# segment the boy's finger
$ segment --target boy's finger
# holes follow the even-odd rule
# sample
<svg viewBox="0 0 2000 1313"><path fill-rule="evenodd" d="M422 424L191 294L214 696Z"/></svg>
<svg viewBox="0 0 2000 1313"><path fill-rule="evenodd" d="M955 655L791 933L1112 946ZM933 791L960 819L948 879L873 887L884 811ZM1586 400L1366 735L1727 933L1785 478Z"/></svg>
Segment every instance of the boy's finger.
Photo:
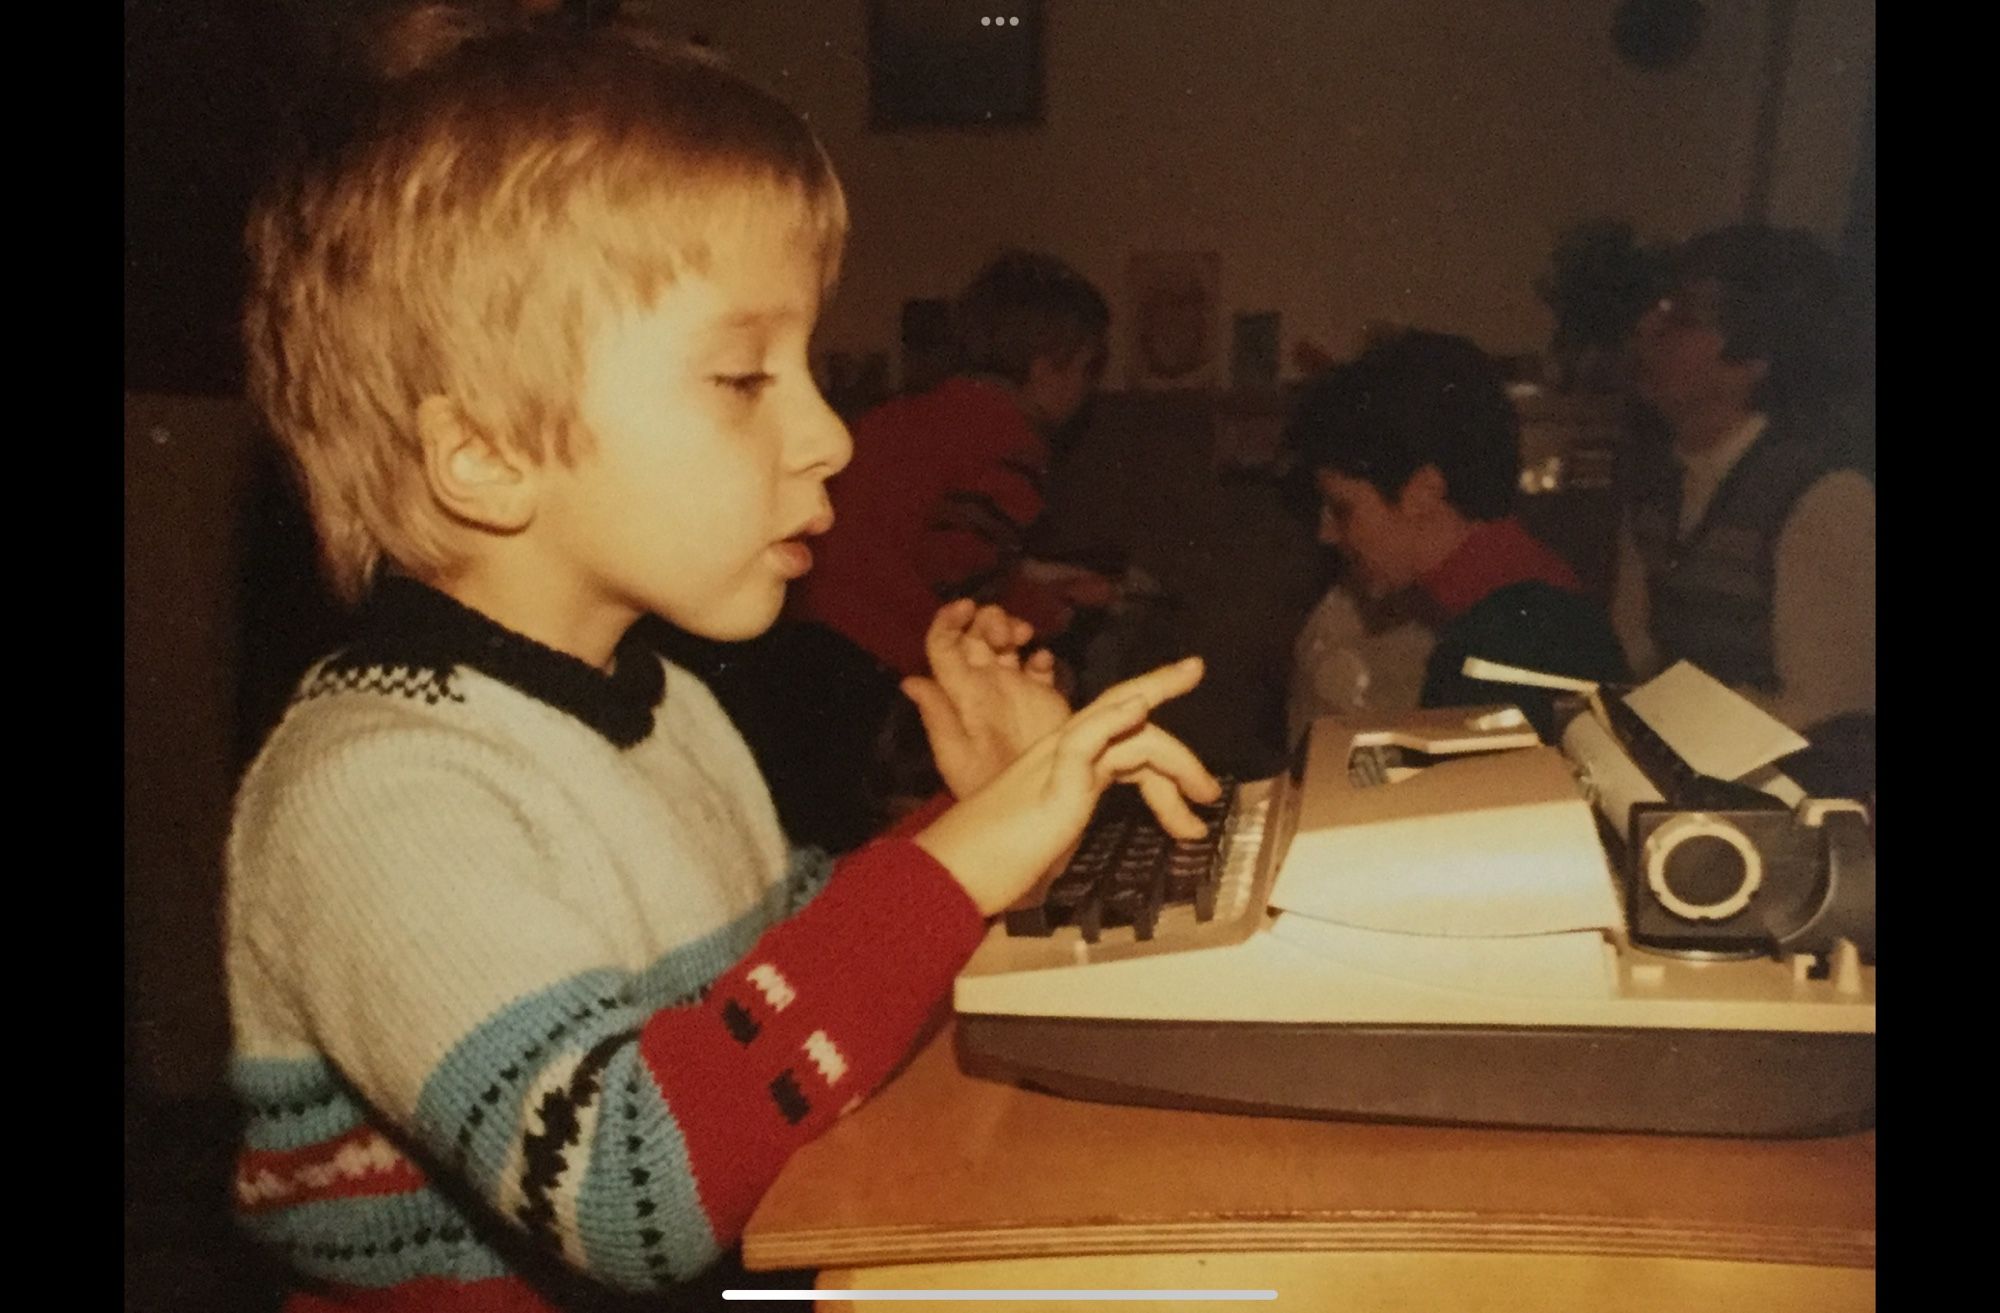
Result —
<svg viewBox="0 0 2000 1313"><path fill-rule="evenodd" d="M1199 840L1207 834L1207 826L1190 808L1180 788L1168 777L1152 770L1141 774L1135 783L1147 805L1164 830L1173 837L1184 840Z"/></svg>
<svg viewBox="0 0 2000 1313"><path fill-rule="evenodd" d="M970 599L959 599L940 608L935 614L925 636L925 650L933 673L939 673L958 659L959 644L973 615L974 605Z"/></svg>
<svg viewBox="0 0 2000 1313"><path fill-rule="evenodd" d="M968 626L976 610L976 603L971 598L960 598L944 604L934 614L931 626L931 633L942 631L954 637Z"/></svg>
<svg viewBox="0 0 2000 1313"><path fill-rule="evenodd" d="M910 676L900 683L901 691L916 705L921 721L929 735L963 733L955 706L935 680L919 676Z"/></svg>
<svg viewBox="0 0 2000 1313"><path fill-rule="evenodd" d="M969 627L971 635L983 641L996 650L1003 650L1013 646L1013 618L997 605L987 605L978 609Z"/></svg>
<svg viewBox="0 0 2000 1313"><path fill-rule="evenodd" d="M1046 649L1042 649L1030 655L1024 666L1025 671L1030 677L1046 687L1054 688L1056 674L1054 653Z"/></svg>
<svg viewBox="0 0 2000 1313"><path fill-rule="evenodd" d="M1149 709L1142 696L1128 695L1122 698L1103 697L1072 716L1060 732L1055 746L1056 770L1059 775L1077 773L1096 777L1100 785L1108 781L1114 770L1102 760L1112 742L1143 726Z"/></svg>
<svg viewBox="0 0 2000 1313"><path fill-rule="evenodd" d="M1112 747L1107 754L1106 763L1122 777L1160 776L1186 796L1200 802L1213 802L1221 796L1221 785L1194 753L1181 741L1156 725L1148 725L1138 733Z"/></svg>
<svg viewBox="0 0 2000 1313"><path fill-rule="evenodd" d="M1143 699L1149 710L1193 689L1203 677L1205 666L1200 656L1191 656L1173 664L1160 667L1113 686L1103 694L1100 700L1137 696Z"/></svg>

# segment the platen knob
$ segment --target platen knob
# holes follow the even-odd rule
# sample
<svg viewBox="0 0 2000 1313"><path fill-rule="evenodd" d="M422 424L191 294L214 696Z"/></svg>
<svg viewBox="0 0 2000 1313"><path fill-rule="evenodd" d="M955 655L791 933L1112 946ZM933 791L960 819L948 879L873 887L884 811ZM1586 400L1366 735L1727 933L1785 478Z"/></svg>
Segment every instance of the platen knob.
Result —
<svg viewBox="0 0 2000 1313"><path fill-rule="evenodd" d="M1739 914L1746 907L1763 881L1763 861L1757 849L1735 825L1708 813L1689 812L1666 821L1647 838L1642 855L1647 883L1662 908L1688 921L1722 921Z"/></svg>

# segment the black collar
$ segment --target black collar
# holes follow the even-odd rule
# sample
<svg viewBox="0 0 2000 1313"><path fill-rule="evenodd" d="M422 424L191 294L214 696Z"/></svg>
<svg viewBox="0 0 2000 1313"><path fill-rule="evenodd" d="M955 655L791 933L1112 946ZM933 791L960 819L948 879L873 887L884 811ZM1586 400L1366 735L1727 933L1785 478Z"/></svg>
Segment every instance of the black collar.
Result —
<svg viewBox="0 0 2000 1313"><path fill-rule="evenodd" d="M620 748L636 745L651 733L656 709L664 693L665 675L660 659L630 632L618 644L611 673L521 635L434 589L403 576L386 575L379 580L358 618L355 640L325 663L319 682L354 686L370 672L408 671L413 679L375 679L387 690L415 696L458 698L450 679L460 667L472 668L579 719Z"/></svg>

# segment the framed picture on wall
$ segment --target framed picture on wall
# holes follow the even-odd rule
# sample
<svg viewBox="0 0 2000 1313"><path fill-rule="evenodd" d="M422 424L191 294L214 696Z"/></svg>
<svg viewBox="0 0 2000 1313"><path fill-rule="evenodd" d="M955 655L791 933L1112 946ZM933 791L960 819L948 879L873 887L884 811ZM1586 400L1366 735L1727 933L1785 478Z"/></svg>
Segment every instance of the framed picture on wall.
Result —
<svg viewBox="0 0 2000 1313"><path fill-rule="evenodd" d="M1219 372L1220 256L1217 252L1133 253L1128 268L1131 313L1128 362L1131 386L1143 389L1200 388L1217 384Z"/></svg>
<svg viewBox="0 0 2000 1313"><path fill-rule="evenodd" d="M1033 126L1041 123L1043 98L1043 0L868 0L868 38L870 126L878 130Z"/></svg>

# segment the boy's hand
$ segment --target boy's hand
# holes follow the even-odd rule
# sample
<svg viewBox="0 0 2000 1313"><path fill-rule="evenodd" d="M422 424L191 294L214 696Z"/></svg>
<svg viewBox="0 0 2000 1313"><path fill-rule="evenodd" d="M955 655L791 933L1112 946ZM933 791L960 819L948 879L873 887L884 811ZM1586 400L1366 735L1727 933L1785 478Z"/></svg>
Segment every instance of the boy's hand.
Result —
<svg viewBox="0 0 2000 1313"><path fill-rule="evenodd" d="M1162 825L1177 838L1199 838L1207 829L1187 806L1186 796L1206 803L1220 796L1220 785L1187 747L1146 719L1155 707L1194 688L1204 673L1199 658L1189 658L1119 684L1037 742L985 786L944 813L913 839L953 874L984 915L1004 910L1035 884L1077 842L1104 788L1122 779L1136 782Z"/></svg>
<svg viewBox="0 0 2000 1313"><path fill-rule="evenodd" d="M976 792L1039 739L1059 728L1070 717L1070 705L1055 685L1054 659L1046 650L1022 660L1019 649L1032 637L1032 627L995 606L978 607L967 598L939 609L925 638L932 676L904 679L902 689L917 705L941 777L954 796L962 799Z"/></svg>

